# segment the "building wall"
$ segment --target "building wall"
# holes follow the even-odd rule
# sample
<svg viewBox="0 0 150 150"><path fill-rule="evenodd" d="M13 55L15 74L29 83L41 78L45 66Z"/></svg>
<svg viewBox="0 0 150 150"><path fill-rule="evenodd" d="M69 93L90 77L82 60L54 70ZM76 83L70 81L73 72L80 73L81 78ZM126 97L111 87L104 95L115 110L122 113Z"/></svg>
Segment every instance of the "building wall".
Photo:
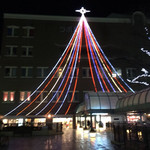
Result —
<svg viewBox="0 0 150 150"><path fill-rule="evenodd" d="M46 67L49 72L56 63L63 52L69 41L75 29L79 19L74 17L42 16L27 15L5 14L3 20L1 50L0 63L0 114L4 114L19 104L20 104L20 91L34 91L43 80L45 78L38 78L38 67ZM135 68L134 76L135 76L141 73L141 68L146 67L146 69L149 69L149 57L140 50L141 47L150 48L150 43L148 39L144 29L145 25L149 27L148 23L142 26L138 27L138 23L134 22L135 18L130 19L130 18L125 19L119 18L115 19L111 18L88 18L89 24L94 34L105 53L108 58L111 62L115 68L121 68L122 76L125 80L125 82L128 77L127 68ZM94 90L92 83L91 77L87 74L85 78L83 71L86 67L88 73L88 61L84 51L85 51L85 44L83 39L82 56L80 70L77 88L77 94L76 99L73 104L69 112L71 114L75 113L77 105L84 100L83 96L85 91L89 91ZM3 96L4 91L15 91L15 98L13 102L3 102ZM22 77L23 68L29 67L31 75L30 77ZM145 86L134 84L127 83L136 91L146 87ZM7 29L12 27L17 29L14 36L8 36L8 32L10 35L10 30ZM14 77L8 75L9 69L16 68ZM64 113L68 105L67 101L60 113ZM31 30L31 36L25 36L29 34L29 30ZM31 111L36 105L32 105L30 109ZM15 47L10 53L10 47ZM21 110L21 106L17 111ZM53 111L57 110L58 106ZM68 102L70 99L68 98Z"/></svg>

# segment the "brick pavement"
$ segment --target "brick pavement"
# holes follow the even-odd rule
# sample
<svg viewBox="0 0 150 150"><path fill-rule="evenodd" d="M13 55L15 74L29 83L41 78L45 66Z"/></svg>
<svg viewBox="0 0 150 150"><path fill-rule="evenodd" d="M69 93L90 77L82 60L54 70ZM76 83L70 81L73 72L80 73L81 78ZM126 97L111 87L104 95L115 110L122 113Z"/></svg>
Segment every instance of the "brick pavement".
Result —
<svg viewBox="0 0 150 150"><path fill-rule="evenodd" d="M86 133L82 130L64 129L64 134L62 135L43 136L39 136L19 137L11 137L9 141L9 145L8 146L4 146L0 148L2 150L117 150L117 146L116 148L115 145L111 144L111 140L112 136L111 132L107 131L108 132L97 132L95 136L96 137L91 137L90 133Z"/></svg>

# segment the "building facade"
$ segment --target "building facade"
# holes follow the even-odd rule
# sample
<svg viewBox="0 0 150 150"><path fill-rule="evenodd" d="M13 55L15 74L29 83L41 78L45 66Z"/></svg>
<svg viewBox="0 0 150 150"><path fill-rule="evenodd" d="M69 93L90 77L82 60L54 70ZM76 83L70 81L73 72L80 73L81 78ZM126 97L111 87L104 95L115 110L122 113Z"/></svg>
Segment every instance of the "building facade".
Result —
<svg viewBox="0 0 150 150"><path fill-rule="evenodd" d="M57 62L67 45L74 31L80 18L72 17L32 15L14 14L3 14L2 35L0 59L0 115L4 115L13 109L26 99L28 98L28 101L23 105L27 105L41 92L40 88L33 97L29 97L34 90L39 86L46 77L50 71ZM139 84L144 82L149 83L149 74L150 69L149 67L150 61L147 49L150 49L149 32L148 30L150 26L149 21L142 13L136 12L129 18L87 18L88 21L94 34L106 55L119 74L136 92L147 87L147 84ZM68 113L68 117L76 113L78 107L84 100L84 95L89 91L94 91L86 52L84 39L83 39L81 60L77 88L71 108ZM46 89L38 98L32 106L21 114L23 115L40 103L47 94L49 89ZM58 114L63 115L68 107L73 89L73 86L68 94L66 102ZM51 85L53 85L61 73L62 69L59 69L57 75ZM14 115L24 108L24 106L22 106L15 111L10 115ZM136 83L134 79L142 74L146 74L136 80L141 83L138 84ZM53 114L61 103L58 103L51 113ZM47 108L39 115L44 116L49 108ZM55 91L54 89L49 97L54 96ZM115 73L112 71L112 77L115 77ZM42 108L47 102L48 100L42 104ZM58 93L55 98L57 100L59 93ZM144 72L140 71L144 68ZM32 115L36 113L35 111Z"/></svg>

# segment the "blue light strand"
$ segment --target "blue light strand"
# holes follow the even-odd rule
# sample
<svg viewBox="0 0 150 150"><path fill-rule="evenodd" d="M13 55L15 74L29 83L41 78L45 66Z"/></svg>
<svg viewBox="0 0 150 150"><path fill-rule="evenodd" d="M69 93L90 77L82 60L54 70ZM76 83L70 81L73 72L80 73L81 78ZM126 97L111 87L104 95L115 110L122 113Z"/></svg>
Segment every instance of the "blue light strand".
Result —
<svg viewBox="0 0 150 150"><path fill-rule="evenodd" d="M87 22L87 21L85 22L87 23L89 30L90 28L90 31L97 45L105 58L113 70L122 81L128 88L129 89L134 93L136 92L123 80L124 79L120 77L122 76L119 76L118 72L117 72L108 59L104 53L101 47L97 41L94 35Z"/></svg>
<svg viewBox="0 0 150 150"><path fill-rule="evenodd" d="M42 108L43 109L39 111L36 115L40 114L53 100L56 95L61 87L65 79L70 67L71 62L73 58L73 56L75 52L74 49L70 60L66 71L64 76L57 90L53 96L49 101L46 106Z"/></svg>
<svg viewBox="0 0 150 150"><path fill-rule="evenodd" d="M107 81L111 87L114 92L116 92L114 88L110 82L105 72L99 59L97 53L95 49L91 38L89 33L88 32L90 39L93 49L94 53L96 57L96 59L105 77Z"/></svg>
<svg viewBox="0 0 150 150"><path fill-rule="evenodd" d="M61 60L66 52L73 38L76 33L76 31L81 22L81 18L71 38L66 48L61 56L53 68L47 76L42 82L34 91L34 93L33 91L29 97L28 97L21 103L13 109L4 115L4 117L8 116L10 114L20 107L21 106L30 98L34 95L37 91L46 81L52 73L54 71Z"/></svg>
<svg viewBox="0 0 150 150"><path fill-rule="evenodd" d="M87 33L87 29L85 29L86 31L86 38L88 42L89 50L90 48L90 53L94 67L96 74L97 77L100 85L103 92L105 92L104 88L103 87L102 83L100 79L98 71L93 57L91 47L89 43L89 40L87 36L88 36Z"/></svg>
<svg viewBox="0 0 150 150"><path fill-rule="evenodd" d="M80 32L79 42L77 50L77 53L74 66L73 68L73 72L72 73L70 82L65 96L60 106L55 113L55 115L59 112L63 105L68 95L68 93L70 89L74 75L74 73L76 68L78 57L79 51L80 41L82 28Z"/></svg>
<svg viewBox="0 0 150 150"><path fill-rule="evenodd" d="M50 103L51 103L58 92L64 81L68 73L71 63L73 59L74 53L75 55L75 50L77 43L77 39L73 50L73 52L71 58L68 65L67 69L63 78L57 90L53 96L45 106L37 113L36 112L36 116L40 114L43 110L45 110ZM78 38L78 34L79 34L78 32L77 36Z"/></svg>

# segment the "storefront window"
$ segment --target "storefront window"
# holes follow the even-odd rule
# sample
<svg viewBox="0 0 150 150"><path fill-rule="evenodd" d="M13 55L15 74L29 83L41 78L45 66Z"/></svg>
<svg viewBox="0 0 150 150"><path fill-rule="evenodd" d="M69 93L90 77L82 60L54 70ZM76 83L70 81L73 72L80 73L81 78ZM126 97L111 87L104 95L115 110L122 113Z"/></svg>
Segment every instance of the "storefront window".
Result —
<svg viewBox="0 0 150 150"><path fill-rule="evenodd" d="M130 113L132 114L128 114L127 117L127 121L130 123L134 123L140 120L140 115L139 115L136 113Z"/></svg>

